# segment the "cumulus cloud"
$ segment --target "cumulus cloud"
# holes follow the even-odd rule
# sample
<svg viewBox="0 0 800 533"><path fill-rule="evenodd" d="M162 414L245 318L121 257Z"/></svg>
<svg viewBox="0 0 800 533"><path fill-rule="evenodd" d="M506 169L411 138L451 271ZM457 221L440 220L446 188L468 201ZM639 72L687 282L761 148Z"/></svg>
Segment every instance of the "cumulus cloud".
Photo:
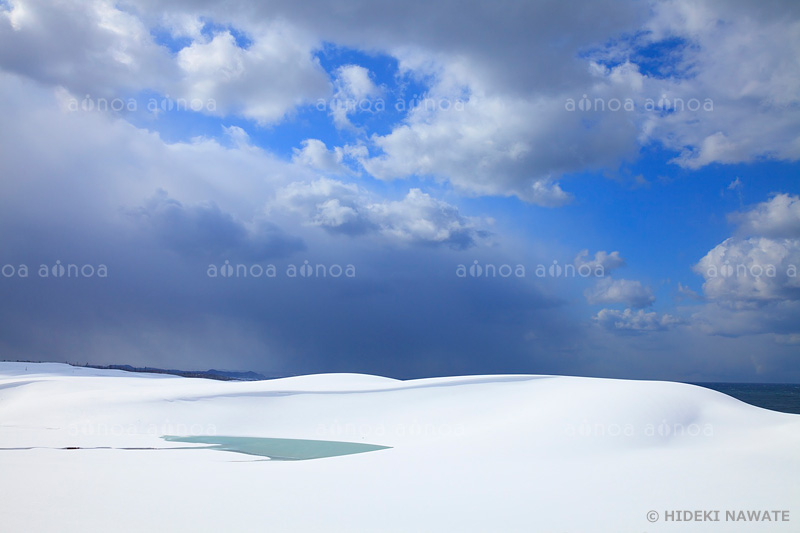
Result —
<svg viewBox="0 0 800 533"><path fill-rule="evenodd" d="M139 90L153 87L160 89L164 87L162 80L170 77L171 60L166 50L154 43L146 25L136 15L120 10L106 2L51 2L44 0L15 0L4 6L0 4L0 67L44 83L66 87L80 98L87 94L93 97L116 97L123 90Z"/></svg>
<svg viewBox="0 0 800 533"><path fill-rule="evenodd" d="M598 324L607 329L614 331L636 333L650 331L663 331L685 323L684 319L668 314L660 314L656 312L646 312L641 309L634 311L629 308L622 311L611 309L603 309L596 314L594 319Z"/></svg>
<svg viewBox="0 0 800 533"><path fill-rule="evenodd" d="M730 219L740 224L739 233L746 236L732 236L713 248L692 269L704 278L703 293L710 303L696 314L696 320L704 330L713 333L733 336L763 333L793 334L798 332L798 311L800 307L800 280L797 270L800 265L800 209L799 197L786 194L776 194L771 198L744 212L733 214Z"/></svg>
<svg viewBox="0 0 800 533"><path fill-rule="evenodd" d="M800 282L796 270L800 262L800 197L786 194L776 194L770 200L758 204L749 210L732 215L731 219L740 224L739 233L752 236L748 238L730 237L712 249L694 266L694 270L704 278L703 290L707 297L740 306L750 303L774 300L795 300L800 298Z"/></svg>
<svg viewBox="0 0 800 533"><path fill-rule="evenodd" d="M293 148L293 153L292 160L297 163L308 166L314 169L327 173L338 174L347 172L347 168L343 166L343 162L345 151L340 147L329 150L323 141L316 139L307 139L301 142L302 148Z"/></svg>
<svg viewBox="0 0 800 533"><path fill-rule="evenodd" d="M629 307L638 308L643 308L652 304L656 300L650 287L642 285L640 281L621 279L615 280L610 277L606 277L599 280L594 287L587 289L584 293L588 303L602 305L606 304L623 303Z"/></svg>
<svg viewBox="0 0 800 533"><path fill-rule="evenodd" d="M786 2L769 2L757 5L746 2L667 0L653 4L654 15L648 24L651 40L680 39L687 44L682 50L682 62L687 68L686 75L666 86L659 80L663 92L672 101L678 96L685 101L692 97L713 102L713 111L702 114L674 113L650 118L645 130L649 136L680 152L675 162L693 170L712 163L738 163L765 157L794 161L800 158L800 130L797 113L800 100L800 65L796 60L800 51L799 13Z"/></svg>
<svg viewBox="0 0 800 533"><path fill-rule="evenodd" d="M593 273L599 270L606 274L625 265L625 260L620 256L618 251L608 252L600 250L595 253L593 257L589 258L589 251L586 249L578 253L574 261L576 267L589 267Z"/></svg>
<svg viewBox="0 0 800 533"><path fill-rule="evenodd" d="M326 4L312 2L306 9L284 0L266 4L239 2L221 7L210 2L174 2L168 5L150 0L131 0L125 8L104 2L66 2L54 4L37 0L16 0L0 11L0 66L50 84L64 86L78 97L149 89L175 97L214 102L213 110L204 105L203 112L242 116L266 125L281 120L296 108L332 95L346 99L373 97L381 92L364 66L349 64L334 69L332 83L314 55L324 42L385 53L397 59L401 74L424 84L423 97L435 105L418 105L388 131L367 136L372 153L361 158L365 171L383 180L429 175L471 195L514 195L528 202L548 206L564 206L575 192L564 190L558 181L565 173L616 168L648 142L658 142L678 153L675 162L693 170L711 163L734 163L762 158L800 159L798 108L800 84L798 13L781 2L755 6L744 2L665 0L645 5L635 2L588 2L568 7L552 2L523 3L512 9L497 9L483 3L429 5L422 3L379 9L364 0L354 0L346 15L332 16ZM565 102L581 100L584 94L592 101L636 100L635 110L566 110ZM154 40L153 33L165 26L172 36L190 41L175 53ZM711 102L713 110L688 111L672 105L694 99ZM334 107L330 113L338 128L351 128L347 109ZM646 50L656 45L668 50L668 60L658 64ZM643 108L643 99L671 102L663 113ZM249 37L248 45L238 45L234 30Z"/></svg>
<svg viewBox="0 0 800 533"><path fill-rule="evenodd" d="M740 225L740 232L749 235L756 235L773 238L800 238L800 197L793 195L782 193L773 196L770 200L760 203L748 212L734 214L730 218Z"/></svg>
<svg viewBox="0 0 800 533"><path fill-rule="evenodd" d="M344 65L335 70L335 74L333 99L329 107L331 115L337 128L345 129L354 127L347 115L357 112L360 108L373 108L369 99L377 97L380 93L380 88L376 86L370 77L369 70L359 65Z"/></svg>
<svg viewBox="0 0 800 533"><path fill-rule="evenodd" d="M202 31L206 26L199 13L168 13L157 22L153 14L141 9L130 10L102 1L52 3L38 0L15 0L6 11L0 5L0 67L52 85L64 87L77 98L127 98L145 90L160 93L173 99L196 100L203 103L201 110L206 113L243 116L264 124L278 121L298 106L329 95L331 87L326 74L312 54L317 41L296 28L279 21L252 26L251 43L246 48L240 47L230 30L218 30L209 36ZM173 36L188 38L191 42L175 54L154 40L153 33L162 22L167 24Z"/></svg>
<svg viewBox="0 0 800 533"><path fill-rule="evenodd" d="M458 249L469 248L488 235L477 219L461 215L457 207L436 199L416 188L410 190L404 199L396 201L375 201L370 194L358 186L327 178L322 178L310 183L295 182L278 191L273 205L277 208L292 211L302 216L310 223L335 233L343 233L351 235L376 232L402 242L421 244L444 244Z"/></svg>
<svg viewBox="0 0 800 533"><path fill-rule="evenodd" d="M800 263L800 239L772 239L764 237L753 237L747 239L729 238L712 249L694 266L694 270L704 278L703 291L707 298L725 301L734 305L771 300L800 299L800 280L796 270Z"/></svg>
<svg viewBox="0 0 800 533"><path fill-rule="evenodd" d="M800 131L798 115L800 68L795 59L800 53L797 12L789 15L775 3L761 11L741 2L730 7L720 2L655 1L652 13L635 39L611 34L595 43L603 53L583 54L585 72L578 76L572 69L571 58L562 58L572 76L560 79L564 84L541 93L531 85L504 85L475 78L475 69L466 69L458 57L449 56L435 69L411 52L404 62L411 69L426 69L438 80L428 93L433 101L465 100L463 112L415 110L389 134L373 138L381 153L366 161L365 168L379 178L390 179L412 175L426 175L449 181L462 191L473 194L512 195L540 205L563 205L569 197L554 190L561 175L580 169L615 168L621 160L634 155L641 145L655 141L678 153L673 162L694 170L712 163L737 163L761 158L800 159ZM645 50L655 46L675 49L663 64L654 64ZM608 111L607 106L612 100L633 102L629 110ZM565 111L566 100L590 102L589 107ZM542 187L557 194L542 194ZM759 43L742 48L742 42Z"/></svg>
<svg viewBox="0 0 800 533"><path fill-rule="evenodd" d="M580 115L564 111L564 98L547 96L523 98L482 94L474 82L466 90L470 96L465 97L457 93L438 94L434 91L429 97L435 104L427 109L424 103L413 109L404 122L385 135L372 136L371 141L380 150L377 154L362 161L365 170L377 178L389 180L418 175L449 182L458 190L469 195L514 195L525 201L549 207L562 206L570 201L572 195L562 189L555 177L579 169L613 166L619 155L630 152L636 137L635 128L621 115L609 114L602 119L609 130L608 134L596 135L597 130L584 127Z"/></svg>
<svg viewBox="0 0 800 533"><path fill-rule="evenodd" d="M252 37L253 43L246 49L239 46L230 31L221 31L208 41L198 40L178 52L176 61L181 73L178 89L183 97L213 103L215 112L221 115L233 114L251 118L261 123L275 122L299 105L327 96L330 89L326 75L311 52L314 42L302 37L292 28L284 24L275 23Z"/></svg>

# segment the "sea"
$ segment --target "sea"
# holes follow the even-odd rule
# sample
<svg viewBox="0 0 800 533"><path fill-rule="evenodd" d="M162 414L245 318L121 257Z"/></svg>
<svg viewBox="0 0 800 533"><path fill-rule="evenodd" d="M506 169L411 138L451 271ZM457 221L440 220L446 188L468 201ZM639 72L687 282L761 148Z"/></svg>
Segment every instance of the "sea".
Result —
<svg viewBox="0 0 800 533"><path fill-rule="evenodd" d="M800 384L775 384L753 383L691 383L700 386L718 391L752 405L776 411L795 414L800 414Z"/></svg>

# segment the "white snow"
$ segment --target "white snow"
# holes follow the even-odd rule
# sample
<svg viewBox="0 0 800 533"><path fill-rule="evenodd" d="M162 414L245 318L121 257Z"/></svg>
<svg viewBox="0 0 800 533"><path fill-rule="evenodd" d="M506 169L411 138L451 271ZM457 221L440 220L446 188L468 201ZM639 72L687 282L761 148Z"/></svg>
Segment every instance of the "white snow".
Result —
<svg viewBox="0 0 800 533"><path fill-rule="evenodd" d="M325 374L255 382L228 382L80 368L58 364L0 363L0 532L173 531L346 531L615 532L699 531L720 532L800 532L800 416L766 411L704 388L676 383L547 376L472 376L403 381L358 374ZM130 450L121 448L192 448L200 445L164 441L162 435L218 435L360 442L392 447L367 453L303 461L271 461L255 456L205 449ZM667 510L722 510L768 510L789 510L790 522L663 522ZM645 515L655 509L662 519L651 524Z"/></svg>

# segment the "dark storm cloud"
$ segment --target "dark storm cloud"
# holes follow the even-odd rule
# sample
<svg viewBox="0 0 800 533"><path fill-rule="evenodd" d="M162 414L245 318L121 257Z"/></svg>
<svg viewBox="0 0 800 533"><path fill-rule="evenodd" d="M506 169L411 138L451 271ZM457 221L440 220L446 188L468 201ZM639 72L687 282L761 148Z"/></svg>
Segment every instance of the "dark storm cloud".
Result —
<svg viewBox="0 0 800 533"><path fill-rule="evenodd" d="M187 206L169 197L166 191L160 190L141 207L130 211L131 216L155 235L157 240L171 249L186 255L214 260L224 258L257 261L279 257L284 257L294 252L303 250L305 246L301 239L287 235L276 225L264 220L256 222L252 230L213 203L199 205Z"/></svg>
<svg viewBox="0 0 800 533"><path fill-rule="evenodd" d="M304 178L301 170L250 151L223 148L214 143L165 145L159 138L96 115L62 114L45 91L5 78L3 103L5 116L18 116L23 126L15 134L4 128L3 162L5 170L0 227L3 237L0 265L27 266L27 276L0 277L0 350L5 358L144 365L187 368L227 367L277 373L356 371L407 377L431 374L473 373L545 368L554 361L549 350L571 331L561 300L545 295L531 279L463 279L456 276L456 265L472 260L507 261L499 250L477 249L467 252L427 243L459 244L462 235L478 235L456 209L418 192L404 201L375 203L384 232L362 240L274 216L268 218L263 208L282 181L269 185L262 176L273 173ZM307 260L314 268L315 276L287 275L289 267L302 268ZM60 152L54 181L54 163L44 155L50 145ZM51 275L62 266L75 265L78 275ZM209 275L211 265L220 273L227 264L234 268L232 276ZM274 264L276 277L252 275ZM335 275L337 265L344 269L352 265L354 276ZM243 189L234 202L226 192L232 187ZM316 277L318 263L328 275ZM80 269L89 265L92 275L84 275ZM102 264L108 275L96 274ZM111 131L117 142L107 142Z"/></svg>

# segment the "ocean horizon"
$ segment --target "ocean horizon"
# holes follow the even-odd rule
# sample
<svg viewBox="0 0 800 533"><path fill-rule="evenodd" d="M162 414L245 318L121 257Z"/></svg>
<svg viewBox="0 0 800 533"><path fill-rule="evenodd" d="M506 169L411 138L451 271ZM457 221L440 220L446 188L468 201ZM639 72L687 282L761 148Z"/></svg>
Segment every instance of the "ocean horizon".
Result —
<svg viewBox="0 0 800 533"><path fill-rule="evenodd" d="M775 411L794 414L800 414L800 384L749 383L709 382L692 382L692 384L718 391L752 405Z"/></svg>

